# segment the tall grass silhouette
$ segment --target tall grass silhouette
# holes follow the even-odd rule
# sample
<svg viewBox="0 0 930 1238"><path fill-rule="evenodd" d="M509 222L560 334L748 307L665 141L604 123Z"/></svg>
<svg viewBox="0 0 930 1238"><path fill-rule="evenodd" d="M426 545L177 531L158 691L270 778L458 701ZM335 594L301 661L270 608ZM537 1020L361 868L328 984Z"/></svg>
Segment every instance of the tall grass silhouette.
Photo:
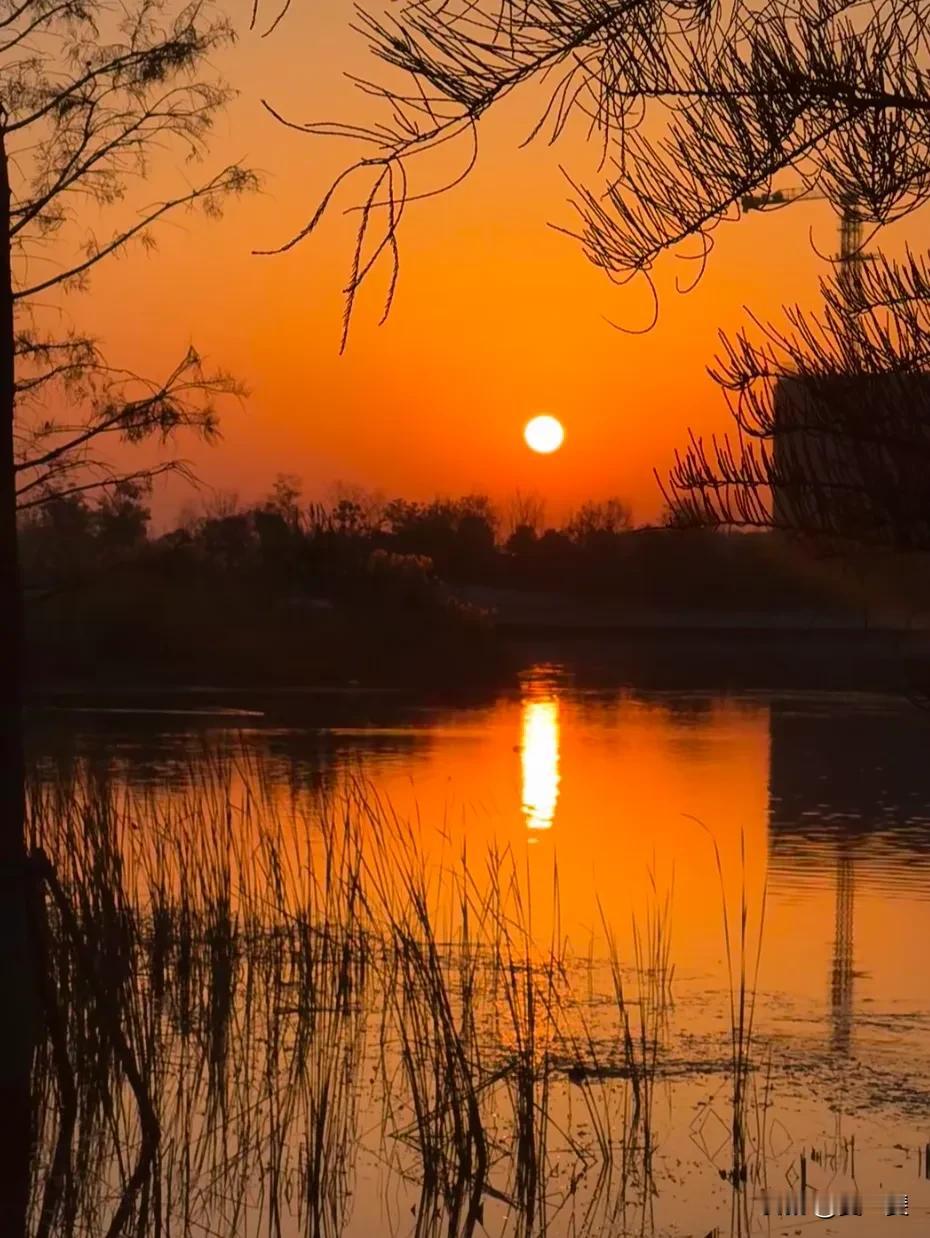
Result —
<svg viewBox="0 0 930 1238"><path fill-rule="evenodd" d="M361 781L320 799L283 798L245 759L199 761L182 790L128 789L88 766L30 785L29 818L32 844L50 859L45 915L48 1027L35 1066L38 1107L33 1222L37 1235L195 1233L333 1238L347 1229L359 1204L360 1157L380 1184L379 1225L420 1238L581 1232L593 1235L648 1229L655 1186L654 1098L672 1011L672 890L660 896L652 875L650 910L633 928L629 959L601 907L611 1005L586 1000L576 981L579 968L560 926L558 868L552 864L548 941L536 941L530 882L520 857L494 846L478 857L449 839L438 861L424 858L420 825L404 822ZM733 1182L745 1180L748 1079L752 1060L754 999L745 964L747 909L735 936L725 915L726 957L743 960L732 978Z"/></svg>

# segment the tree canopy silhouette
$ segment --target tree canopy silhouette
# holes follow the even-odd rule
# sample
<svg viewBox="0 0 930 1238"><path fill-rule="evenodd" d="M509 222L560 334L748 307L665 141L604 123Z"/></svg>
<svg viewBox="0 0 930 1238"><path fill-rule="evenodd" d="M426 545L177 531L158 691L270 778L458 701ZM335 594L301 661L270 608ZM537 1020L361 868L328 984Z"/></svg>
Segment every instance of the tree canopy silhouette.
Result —
<svg viewBox="0 0 930 1238"><path fill-rule="evenodd" d="M0 136L2 140L4 208L9 197L4 241L9 301L2 347L15 398L14 449L18 506L27 507L77 487L112 486L119 479L105 447L118 437L135 443L152 436L164 439L183 426L211 435L217 427L212 398L236 389L228 375L207 373L192 348L163 377L151 380L108 363L93 338L79 330L61 331L59 317L50 315L47 298L53 291L85 288L95 265L135 242L152 247L154 225L166 215L197 206L216 215L227 196L253 187L256 177L241 164L232 164L192 184L182 184L175 196L138 208L126 200L133 180L144 180L162 151L173 148L188 160L204 155L213 119L232 94L225 85L198 77L208 56L233 38L231 26L200 3L174 8L163 0L142 0L134 7L39 0L12 1L0 10ZM80 209L93 202L108 234L98 236L83 222ZM177 462L162 462L157 469L184 467Z"/></svg>

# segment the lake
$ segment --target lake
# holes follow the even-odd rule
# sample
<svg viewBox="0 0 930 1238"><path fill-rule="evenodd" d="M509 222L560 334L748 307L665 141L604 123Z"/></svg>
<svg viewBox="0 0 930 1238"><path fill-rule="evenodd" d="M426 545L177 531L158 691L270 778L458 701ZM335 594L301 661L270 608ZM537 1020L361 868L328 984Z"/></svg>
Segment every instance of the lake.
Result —
<svg viewBox="0 0 930 1238"><path fill-rule="evenodd" d="M350 834L374 893L393 880L387 836L422 875L437 949L435 972L407 970L418 925L417 897L383 932L351 1020L283 1032L272 1055L267 1042L270 1008L254 1006L243 973L229 995L222 1086L204 1070L195 1023L169 1002L158 1010L171 1102L161 1115L172 1165L186 1143L201 1149L161 1192L166 1216L187 1211L191 1233L793 1233L815 1221L832 1232L883 1234L915 1222L884 1214L907 1196L908 1215L925 1218L930 1207L930 714L899 697L868 693L642 691L570 652L527 663L513 682L452 700L360 691L278 694L266 702L207 692L101 706L92 700L31 711L31 757L41 785L105 785L133 830L119 835L151 861L170 829L183 834L223 805L238 874L263 845L263 814L307 837L290 864L266 875L300 906L317 830L328 835L338 866ZM416 1074L406 1029L415 1025L422 1045L438 1025L418 1023L439 991L456 1007L449 1026L464 1027L465 994L478 993L467 1036L467 1070L456 1094L479 1097L488 1163L477 1202L456 1211L447 1163L429 1152L451 1138L437 1073L465 1071L466 1056L435 1056ZM278 1139L271 1136L282 1083L267 1075L310 1062ZM335 1070L346 1088L336 1131L317 1103ZM862 1215L814 1218L857 1197ZM330 1160L312 1158L312 1131L325 1131ZM327 897L315 883L306 900L316 916ZM290 960L286 988L308 989ZM469 914L483 923L462 932L465 887ZM531 1000L514 977L534 977ZM784 1218L794 1198L807 1216ZM245 968L246 948L235 950L235 967ZM227 1160L216 1162L220 1127Z"/></svg>

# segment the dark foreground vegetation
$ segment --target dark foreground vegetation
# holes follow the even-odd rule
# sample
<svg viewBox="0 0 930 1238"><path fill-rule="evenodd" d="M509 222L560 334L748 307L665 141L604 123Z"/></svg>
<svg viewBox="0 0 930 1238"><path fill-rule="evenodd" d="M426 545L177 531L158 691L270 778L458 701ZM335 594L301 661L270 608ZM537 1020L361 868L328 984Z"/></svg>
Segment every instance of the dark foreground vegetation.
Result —
<svg viewBox="0 0 930 1238"><path fill-rule="evenodd" d="M49 1015L35 1064L36 1136L30 1207L34 1234L290 1234L318 1238L368 1231L375 1215L379 1233L458 1238L480 1233L520 1236L649 1232L657 1168L655 1087L665 1074L673 979L670 895L656 891L652 909L624 949L603 916L598 968L558 939L534 942L521 864L507 851L469 858L446 851L438 868L424 861L420 841L360 784L321 808L290 801L285 811L241 757L204 765L188 790L172 795L120 789L100 769L39 770L29 794L29 835L56 864L45 867L43 961ZM745 901L737 934L725 933L731 977L729 1027L719 1038L717 1065L728 1095L729 1134L709 1179L729 1181L743 1232L763 1173L768 1114L753 1072L754 951L747 945Z"/></svg>
<svg viewBox="0 0 930 1238"><path fill-rule="evenodd" d="M737 625L745 614L853 624L891 617L898 623L918 622L930 606L930 572L922 556L819 557L780 535L633 527L628 509L618 500L586 504L559 528L544 527L540 505L524 498L505 517L482 495L420 503L343 497L329 506L300 504L298 485L282 477L267 500L248 509L223 502L163 535L153 535L145 490L128 482L90 502L80 495L47 501L21 522L30 673L33 683L48 684L114 679L126 684L337 684L446 683L499 673L507 659L494 635L494 611L462 599L471 586L493 603L495 591L548 593L590 608L602 603L631 616L705 615Z"/></svg>

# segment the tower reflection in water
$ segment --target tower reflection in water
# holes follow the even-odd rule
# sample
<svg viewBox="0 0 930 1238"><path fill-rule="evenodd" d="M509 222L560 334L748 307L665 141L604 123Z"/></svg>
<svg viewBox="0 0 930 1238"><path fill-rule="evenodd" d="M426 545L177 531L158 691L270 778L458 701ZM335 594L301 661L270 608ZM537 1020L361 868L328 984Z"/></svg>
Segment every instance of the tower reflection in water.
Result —
<svg viewBox="0 0 930 1238"><path fill-rule="evenodd" d="M841 704L812 698L808 701L774 701L770 709L770 873L792 879L798 874L819 875L834 893L834 927L828 987L832 1051L846 1057L852 1052L856 1013L855 907L857 895L923 902L930 887L930 776L927 765L927 731L925 719L911 707L883 698ZM888 952L899 956L904 946L889 939Z"/></svg>
<svg viewBox="0 0 930 1238"><path fill-rule="evenodd" d="M558 800L560 779L559 766L559 704L556 698L544 699L525 699L522 706L521 731L522 811L529 831L549 830L553 825Z"/></svg>

